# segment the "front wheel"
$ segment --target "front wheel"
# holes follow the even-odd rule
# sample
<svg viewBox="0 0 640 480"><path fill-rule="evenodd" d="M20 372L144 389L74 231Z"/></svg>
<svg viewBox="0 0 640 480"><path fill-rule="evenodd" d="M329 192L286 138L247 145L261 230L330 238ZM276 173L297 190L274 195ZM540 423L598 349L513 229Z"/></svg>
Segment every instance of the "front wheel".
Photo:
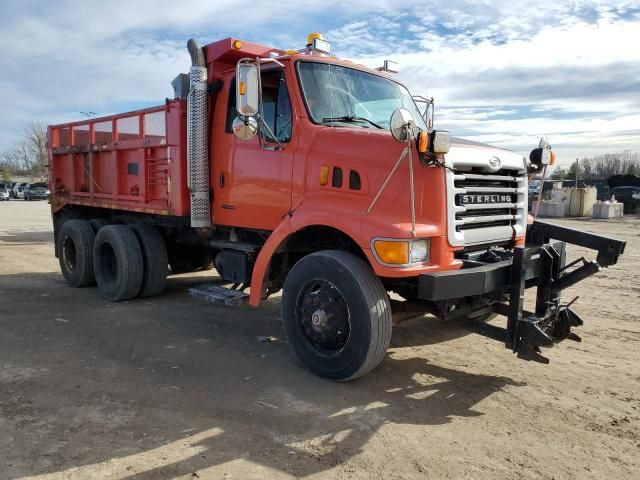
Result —
<svg viewBox="0 0 640 480"><path fill-rule="evenodd" d="M351 380L364 375L374 369L383 359L391 340L392 318L389 298L379 278L375 276L369 265L353 254L341 251L322 251L308 255L297 262L287 276L284 286L282 300L282 318L285 335L292 351L303 366L315 374L339 381Z"/></svg>

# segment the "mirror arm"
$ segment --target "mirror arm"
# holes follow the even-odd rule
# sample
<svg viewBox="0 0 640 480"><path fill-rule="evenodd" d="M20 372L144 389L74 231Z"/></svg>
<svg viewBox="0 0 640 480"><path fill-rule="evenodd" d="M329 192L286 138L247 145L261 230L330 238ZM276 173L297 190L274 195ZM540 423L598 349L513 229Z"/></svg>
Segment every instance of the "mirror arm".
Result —
<svg viewBox="0 0 640 480"><path fill-rule="evenodd" d="M269 126L266 122L262 117L262 115L258 115L258 119L262 124L267 131L270 136L278 146L278 148L282 150L283 149L283 145L281 143L277 138ZM263 143L264 141L263 136L262 138L262 133L258 133L261 140L261 146L262 148L266 148Z"/></svg>

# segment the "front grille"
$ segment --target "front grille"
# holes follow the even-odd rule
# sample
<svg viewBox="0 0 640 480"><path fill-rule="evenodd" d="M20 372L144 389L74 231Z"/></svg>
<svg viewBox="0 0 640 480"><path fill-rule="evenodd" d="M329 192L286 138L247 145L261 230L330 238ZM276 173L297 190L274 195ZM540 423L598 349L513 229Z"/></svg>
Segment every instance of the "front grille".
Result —
<svg viewBox="0 0 640 480"><path fill-rule="evenodd" d="M456 239L458 245L469 245L509 241L520 228L517 226L524 226L526 212L524 208L526 191L526 177L517 171L504 169L493 173L488 173L479 169L468 171L455 170L448 172L449 178L449 184L452 188L454 206L450 211L450 234Z"/></svg>
<svg viewBox="0 0 640 480"><path fill-rule="evenodd" d="M512 226L519 218L517 210L517 196L519 192L519 178L515 172L504 170L495 174L454 172L454 186L457 192L455 196L456 211L455 222L457 231L498 226Z"/></svg>

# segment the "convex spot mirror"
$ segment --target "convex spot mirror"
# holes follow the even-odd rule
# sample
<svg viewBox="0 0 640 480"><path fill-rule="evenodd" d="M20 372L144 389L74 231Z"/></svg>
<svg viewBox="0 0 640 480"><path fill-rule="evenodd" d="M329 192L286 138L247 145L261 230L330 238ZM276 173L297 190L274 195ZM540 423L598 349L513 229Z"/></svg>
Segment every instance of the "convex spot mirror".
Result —
<svg viewBox="0 0 640 480"><path fill-rule="evenodd" d="M390 120L390 130L394 139L399 142L407 142L410 132L412 131L415 124L412 114L407 109L399 108L392 113Z"/></svg>
<svg viewBox="0 0 640 480"><path fill-rule="evenodd" d="M259 110L259 66L255 63L239 62L236 67L236 106L238 113L242 116L252 117L258 114Z"/></svg>
<svg viewBox="0 0 640 480"><path fill-rule="evenodd" d="M254 138L258 132L258 124L257 120L253 117L249 116L239 116L234 119L232 126L233 133L241 140L250 140Z"/></svg>

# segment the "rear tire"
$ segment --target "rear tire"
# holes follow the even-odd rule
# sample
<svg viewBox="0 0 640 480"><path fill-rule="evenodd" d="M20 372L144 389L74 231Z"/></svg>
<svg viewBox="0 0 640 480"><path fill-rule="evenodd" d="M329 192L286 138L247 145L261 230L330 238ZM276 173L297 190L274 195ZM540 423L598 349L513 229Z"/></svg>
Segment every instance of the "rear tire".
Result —
<svg viewBox="0 0 640 480"><path fill-rule="evenodd" d="M186 273L209 270L213 268L213 257L210 251L193 247L178 245L170 245L168 251L168 263L173 274L177 274Z"/></svg>
<svg viewBox="0 0 640 480"><path fill-rule="evenodd" d="M89 222L95 233L97 234L100 229L105 226L109 225L109 221L103 218L96 218L89 220Z"/></svg>
<svg viewBox="0 0 640 480"><path fill-rule="evenodd" d="M167 284L168 264L167 249L163 238L159 231L150 225L142 224L131 224L130 227L135 234L140 244L143 256L144 267L143 282L138 297L149 297L161 294Z"/></svg>
<svg viewBox="0 0 640 480"><path fill-rule="evenodd" d="M57 240L58 244L59 260L61 271L66 281L70 286L75 288L93 285L96 283L93 264L93 251L95 236L90 224L86 220L77 219L64 222L59 232Z"/></svg>
<svg viewBox="0 0 640 480"><path fill-rule="evenodd" d="M135 297L139 292L142 285L144 268L142 252L138 241L132 229L125 225L108 225L100 229L96 236L94 246L94 270L99 291L104 298L114 302L127 300Z"/></svg>
<svg viewBox="0 0 640 480"><path fill-rule="evenodd" d="M366 262L352 254L342 251L321 251L306 256L297 262L286 277L282 298L282 317L284 332L293 353L303 366L315 374L339 381L351 380L364 375L374 369L383 359L391 340L392 322L390 300L381 282Z"/></svg>

